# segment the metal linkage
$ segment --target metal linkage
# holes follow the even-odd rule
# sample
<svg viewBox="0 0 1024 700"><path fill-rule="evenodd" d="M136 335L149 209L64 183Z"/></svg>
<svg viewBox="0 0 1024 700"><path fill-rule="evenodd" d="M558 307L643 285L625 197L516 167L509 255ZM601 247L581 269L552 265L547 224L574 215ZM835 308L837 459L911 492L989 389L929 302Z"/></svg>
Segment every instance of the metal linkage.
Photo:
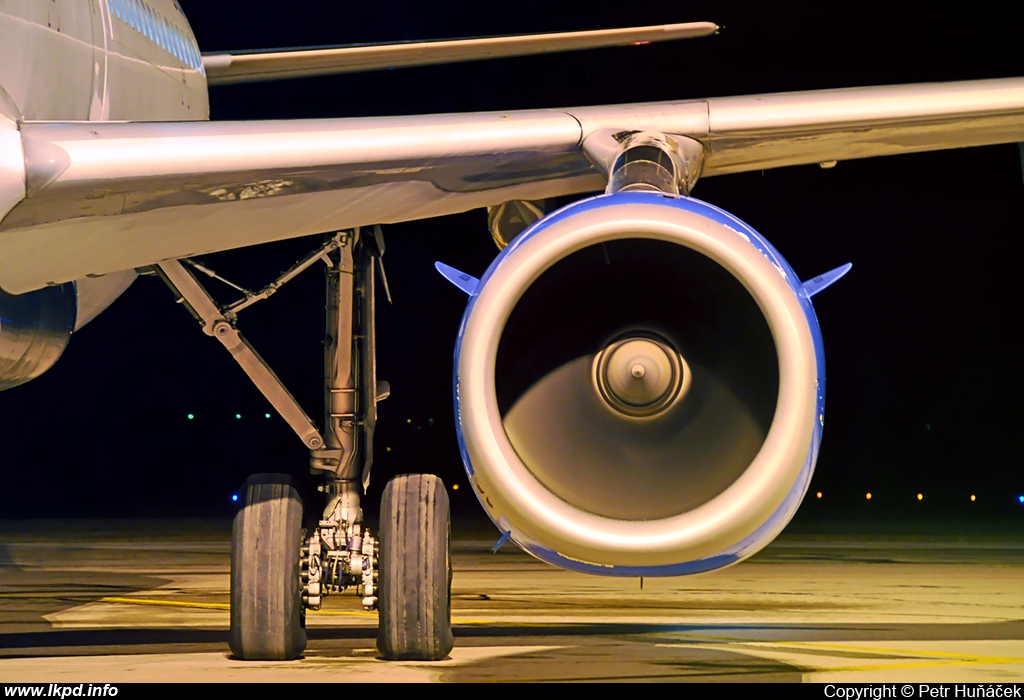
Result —
<svg viewBox="0 0 1024 700"><path fill-rule="evenodd" d="M203 332L219 340L271 404L296 433L308 449L315 450L322 448L324 440L319 431L278 377L236 328L190 271L179 261L174 260L157 264L159 274L177 296L177 302L185 304L203 327Z"/></svg>
<svg viewBox="0 0 1024 700"><path fill-rule="evenodd" d="M326 241L320 249L311 253L296 263L275 280L256 293L231 285L243 293L245 297L225 307L225 315L229 318L237 318L237 314L242 310L260 301L267 299L285 284L306 269L320 260L331 266L329 255L341 246L341 238L348 234L339 234Z"/></svg>

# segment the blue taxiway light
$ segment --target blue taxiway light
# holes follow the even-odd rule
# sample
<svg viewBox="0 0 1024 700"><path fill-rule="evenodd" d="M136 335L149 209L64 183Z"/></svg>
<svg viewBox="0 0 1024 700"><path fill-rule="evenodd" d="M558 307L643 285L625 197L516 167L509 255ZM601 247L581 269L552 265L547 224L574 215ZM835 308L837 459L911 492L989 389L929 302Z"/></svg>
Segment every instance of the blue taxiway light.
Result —
<svg viewBox="0 0 1024 700"><path fill-rule="evenodd" d="M231 499L233 502L237 502L238 500L238 496L237 494L233 494L231 497Z"/></svg>
<svg viewBox="0 0 1024 700"><path fill-rule="evenodd" d="M1019 495L1018 498L1019 503L1024 504L1024 495Z"/></svg>

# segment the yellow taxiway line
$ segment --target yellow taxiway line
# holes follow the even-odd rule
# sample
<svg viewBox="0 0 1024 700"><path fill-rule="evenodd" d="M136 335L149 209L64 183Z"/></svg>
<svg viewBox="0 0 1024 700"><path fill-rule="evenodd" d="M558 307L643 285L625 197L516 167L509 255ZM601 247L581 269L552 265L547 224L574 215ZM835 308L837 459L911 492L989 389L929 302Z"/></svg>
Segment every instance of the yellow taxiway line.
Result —
<svg viewBox="0 0 1024 700"><path fill-rule="evenodd" d="M766 642L755 642L740 638L702 636L700 640L694 639L690 642L696 646L716 648L727 648L734 652L741 651L736 647L746 647L752 653L770 658L771 650L785 651L791 654L805 654L812 657L817 652L839 651L872 654L894 654L893 663L881 663L869 665L824 667L787 659L785 663L790 664L806 673L828 673L852 671L892 670L992 664L1024 663L1024 658L991 656L963 653L828 643L814 643L790 641ZM678 645L662 643L656 646L671 647ZM916 657L920 661L910 661Z"/></svg>

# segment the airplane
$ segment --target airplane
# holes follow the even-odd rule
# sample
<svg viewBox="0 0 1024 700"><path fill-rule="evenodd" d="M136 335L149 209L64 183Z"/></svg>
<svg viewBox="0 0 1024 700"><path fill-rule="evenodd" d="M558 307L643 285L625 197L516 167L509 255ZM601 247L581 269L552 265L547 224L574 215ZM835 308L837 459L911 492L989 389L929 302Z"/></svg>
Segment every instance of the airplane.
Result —
<svg viewBox="0 0 1024 700"><path fill-rule="evenodd" d="M160 277L228 350L311 451L311 467L323 475L329 503L313 532L302 534L299 498L281 475L257 475L248 482L233 536L231 646L238 659L297 658L304 646L303 614L328 592L349 587L380 612L379 648L386 658L442 659L452 650L447 498L440 480L422 475L397 477L386 487L378 536L363 531L360 497L372 464L376 404L390 393L374 369L374 303L384 245L380 225L486 207L500 255L480 279L440 263L438 270L470 299L457 345L455 396L460 444L472 488L506 540L557 566L598 574L629 576L682 575L733 564L755 553L781 531L806 493L820 442L824 394L823 345L810 299L849 268L803 280L756 230L725 211L686 196L699 178L794 165L1024 140L1024 81L1013 79L838 90L604 107L286 122L206 122L206 83L236 59L201 55L180 7L164 0L66 0L47 4L7 2L0 10L2 111L0 126L0 302L0 379L7 387L30 381L52 367L75 331L115 301L139 273ZM325 262L329 268L327 412L322 433L238 331L237 317L303 270ZM283 277L227 306L215 303L198 281L208 272L193 256L319 232L328 238ZM348 59L338 52L239 56L237 65L269 64L267 73L240 73L237 80L273 78L297 70L337 71ZM604 190L602 194L547 214L533 201ZM411 45L429 60L451 60L452 46Z"/></svg>

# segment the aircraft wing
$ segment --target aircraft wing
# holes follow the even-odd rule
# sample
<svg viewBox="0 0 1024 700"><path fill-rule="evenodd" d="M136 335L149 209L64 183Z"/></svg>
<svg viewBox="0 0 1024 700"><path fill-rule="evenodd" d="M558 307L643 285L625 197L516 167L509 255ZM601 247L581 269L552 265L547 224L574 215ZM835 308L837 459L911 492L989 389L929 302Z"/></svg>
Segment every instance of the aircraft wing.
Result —
<svg viewBox="0 0 1024 700"><path fill-rule="evenodd" d="M581 49L642 44L678 39L708 36L719 30L718 26L709 22L686 23L612 29L420 42L360 45L275 51L205 54L201 60L210 85L272 80L366 71L548 53Z"/></svg>
<svg viewBox="0 0 1024 700"><path fill-rule="evenodd" d="M811 163L979 145L1024 141L1024 78L845 89L613 106L466 114L287 121L149 123L23 123L6 129L0 116L0 142L19 129L24 154L24 194L0 221L0 287L11 293L188 256L356 226L404 221L455 213L517 199L537 199L604 189L606 176L584 155L583 140L600 133L646 130L689 137L703 145L702 176Z"/></svg>

